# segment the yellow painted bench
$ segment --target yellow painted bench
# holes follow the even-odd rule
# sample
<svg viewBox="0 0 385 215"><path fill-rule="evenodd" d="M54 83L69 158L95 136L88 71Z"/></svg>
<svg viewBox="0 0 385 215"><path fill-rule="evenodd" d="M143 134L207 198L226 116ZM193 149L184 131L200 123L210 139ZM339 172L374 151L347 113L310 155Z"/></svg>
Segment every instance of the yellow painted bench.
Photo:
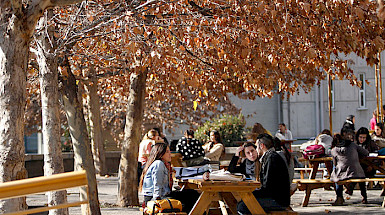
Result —
<svg viewBox="0 0 385 215"><path fill-rule="evenodd" d="M65 173L57 174L50 176L45 176L32 178L13 181L5 182L0 184L0 199L6 199L25 196L32 194L41 193L50 191L63 190L70 188L84 186L88 186L88 181L86 175L86 171L84 170L82 171L71 172ZM37 213L54 209L66 208L71 207L78 206L84 204L89 204L88 197L88 192L87 195L87 199L82 201L66 203L58 205L42 207L35 208L16 212L7 213L8 215L12 214L13 215Z"/></svg>
<svg viewBox="0 0 385 215"><path fill-rule="evenodd" d="M333 186L335 182L333 182L329 179L294 179L293 182L298 184L298 189L302 191L306 191L303 199L302 206L305 207L308 205L312 189L323 188L327 188ZM362 179L351 179L340 181L339 180L338 184L345 184L355 182L359 183L360 182L373 182L377 181L380 182L384 182L385 178L366 178ZM381 196L385 196L384 187L385 189L385 184L383 183L384 188L382 193ZM385 198L382 205L382 207L385 207Z"/></svg>

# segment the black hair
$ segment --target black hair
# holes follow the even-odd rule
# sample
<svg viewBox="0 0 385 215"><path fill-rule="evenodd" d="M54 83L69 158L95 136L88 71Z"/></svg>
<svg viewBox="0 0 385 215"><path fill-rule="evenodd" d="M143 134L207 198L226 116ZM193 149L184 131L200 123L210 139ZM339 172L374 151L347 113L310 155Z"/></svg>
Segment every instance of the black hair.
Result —
<svg viewBox="0 0 385 215"><path fill-rule="evenodd" d="M282 144L281 140L279 138L275 137L273 137L274 147L276 151L283 151L285 157L288 164L290 163L291 155L291 154L285 145L286 144Z"/></svg>
<svg viewBox="0 0 385 215"><path fill-rule="evenodd" d="M222 143L221 137L219 131L215 130L212 130L210 133L212 132L214 134L215 138L215 139L217 142L218 143Z"/></svg>
<svg viewBox="0 0 385 215"><path fill-rule="evenodd" d="M364 145L368 145L371 141L371 135L370 137L369 131L366 127L362 127L356 132L356 136L357 144L359 144L359 139L358 139L360 134L366 134L366 139L364 143L361 144Z"/></svg>
<svg viewBox="0 0 385 215"><path fill-rule="evenodd" d="M376 123L376 126L380 128L381 130L381 137L384 137L384 124L379 122L380 123Z"/></svg>
<svg viewBox="0 0 385 215"><path fill-rule="evenodd" d="M281 123L278 125L281 125L285 127L286 127L285 123Z"/></svg>
<svg viewBox="0 0 385 215"><path fill-rule="evenodd" d="M254 143L248 142L243 145L244 149L251 146L252 147L255 149L256 149L256 145ZM243 151L244 151L244 150L243 149Z"/></svg>
<svg viewBox="0 0 385 215"><path fill-rule="evenodd" d="M269 149L275 146L274 145L274 144L272 136L268 134L260 134L257 138L257 140L260 140L262 144L264 144L265 145L267 149Z"/></svg>
<svg viewBox="0 0 385 215"><path fill-rule="evenodd" d="M343 138L344 134L349 133L353 133L354 135L354 130L351 129L347 127L344 127L342 128L340 133Z"/></svg>
<svg viewBox="0 0 385 215"><path fill-rule="evenodd" d="M188 136L193 136L194 138L194 131L190 129L186 130L185 130L184 134Z"/></svg>

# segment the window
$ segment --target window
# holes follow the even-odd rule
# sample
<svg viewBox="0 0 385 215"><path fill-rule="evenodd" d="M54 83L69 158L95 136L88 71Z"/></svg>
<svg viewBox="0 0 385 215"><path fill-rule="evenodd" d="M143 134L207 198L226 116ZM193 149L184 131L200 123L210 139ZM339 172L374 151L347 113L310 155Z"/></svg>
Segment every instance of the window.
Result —
<svg viewBox="0 0 385 215"><path fill-rule="evenodd" d="M366 99L365 92L366 86L365 79L365 75L366 74L363 73L359 74L359 80L360 80L362 84L360 88L359 89L359 108L365 108L366 106Z"/></svg>

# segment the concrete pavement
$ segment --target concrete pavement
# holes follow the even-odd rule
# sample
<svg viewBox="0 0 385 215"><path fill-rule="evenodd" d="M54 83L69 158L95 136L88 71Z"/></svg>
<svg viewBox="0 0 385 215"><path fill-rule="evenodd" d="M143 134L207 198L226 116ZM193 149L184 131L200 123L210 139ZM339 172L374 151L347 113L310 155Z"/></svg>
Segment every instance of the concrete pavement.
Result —
<svg viewBox="0 0 385 215"><path fill-rule="evenodd" d="M335 199L335 191L328 191L321 189L315 189L312 193L308 207L300 207L304 193L303 191L298 191L291 197L292 208L301 214L327 214L325 213L346 215L347 214L385 214L385 209L381 207L383 197L380 197L381 190L368 190L368 198L369 204L361 204L361 196L359 190L355 190L353 195L350 199L346 199L347 195L344 193L345 201L345 206L331 206L331 204ZM118 178L110 176L112 177L97 177L98 183L99 197L101 205L101 211L103 215L137 215L141 214L138 207L130 208L122 208L116 206L117 192L117 186ZM37 195L32 195L27 197L27 204L30 206L40 206L45 204L47 200L46 196L42 193ZM77 188L68 190L68 201L75 201L79 199L79 193ZM70 215L81 215L80 207L75 207L70 209ZM142 201L142 196L140 195L140 201Z"/></svg>

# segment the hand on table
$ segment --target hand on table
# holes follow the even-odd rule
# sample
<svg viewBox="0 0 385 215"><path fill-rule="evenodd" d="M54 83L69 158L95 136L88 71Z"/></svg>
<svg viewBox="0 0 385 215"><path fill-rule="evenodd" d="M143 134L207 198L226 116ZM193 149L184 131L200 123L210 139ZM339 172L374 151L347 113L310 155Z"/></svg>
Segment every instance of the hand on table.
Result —
<svg viewBox="0 0 385 215"><path fill-rule="evenodd" d="M207 181L208 179L209 181L209 172L205 172L203 175L203 180Z"/></svg>

